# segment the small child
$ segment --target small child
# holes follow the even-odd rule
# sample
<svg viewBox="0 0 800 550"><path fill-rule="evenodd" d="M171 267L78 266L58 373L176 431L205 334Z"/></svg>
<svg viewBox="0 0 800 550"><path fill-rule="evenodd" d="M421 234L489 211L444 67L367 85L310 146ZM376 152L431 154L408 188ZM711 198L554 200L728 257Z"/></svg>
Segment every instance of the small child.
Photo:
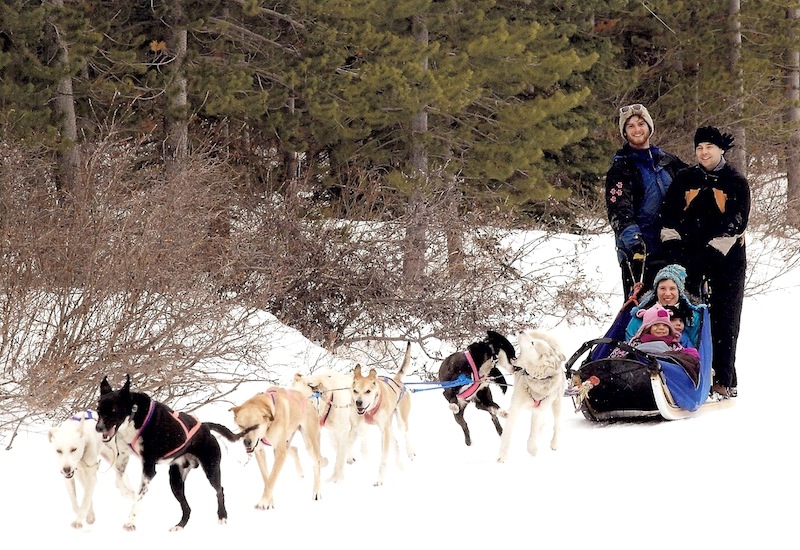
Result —
<svg viewBox="0 0 800 550"><path fill-rule="evenodd" d="M678 306L668 305L664 308L671 312L671 317L670 322L677 335L682 346L687 347L692 347L691 341L688 335L684 333L685 325L685 319L684 314Z"/></svg>
<svg viewBox="0 0 800 550"><path fill-rule="evenodd" d="M674 328L670 318L672 312L657 303L648 309L637 311L637 315L643 319L642 325L635 335L627 342L633 347L641 351L652 354L671 357L681 365L696 384L699 376L699 355L695 347L685 347L680 343L681 334ZM627 352L616 347L609 357L627 357ZM682 321L679 325L683 328Z"/></svg>

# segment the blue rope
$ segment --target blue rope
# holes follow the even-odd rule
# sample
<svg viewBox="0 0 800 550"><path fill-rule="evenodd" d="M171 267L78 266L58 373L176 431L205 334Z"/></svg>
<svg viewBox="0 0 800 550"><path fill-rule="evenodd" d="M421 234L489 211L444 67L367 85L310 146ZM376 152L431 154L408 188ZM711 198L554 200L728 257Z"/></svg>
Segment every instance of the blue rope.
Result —
<svg viewBox="0 0 800 550"><path fill-rule="evenodd" d="M420 385L431 385L434 387L420 388L411 388L410 391L415 392L440 389L466 385L473 382L472 378L462 372L456 380L440 382L405 382L405 386Z"/></svg>

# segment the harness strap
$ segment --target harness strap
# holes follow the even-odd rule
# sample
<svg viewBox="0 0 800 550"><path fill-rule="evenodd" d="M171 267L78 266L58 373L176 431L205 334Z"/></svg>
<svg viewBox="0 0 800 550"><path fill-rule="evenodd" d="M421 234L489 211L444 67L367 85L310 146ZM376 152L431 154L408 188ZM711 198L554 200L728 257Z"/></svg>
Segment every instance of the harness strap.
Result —
<svg viewBox="0 0 800 550"><path fill-rule="evenodd" d="M329 392L330 394L327 403L327 408L324 413L325 414L320 415L319 422L319 426L324 426L331 411L333 406L333 399L334 397L333 392Z"/></svg>
<svg viewBox="0 0 800 550"><path fill-rule="evenodd" d="M152 417L154 411L155 403L151 398L149 408L145 419L141 427L137 431L133 439L129 444L130 447L137 456L139 456L138 452L136 451L135 444L138 440L142 432L149 423Z"/></svg>
<svg viewBox="0 0 800 550"><path fill-rule="evenodd" d="M178 412L173 412L172 416L177 420L183 429L185 435L185 439L183 443L173 450L166 454L165 454L163 458L168 458L181 450L186 446L187 446L191 439L201 426L202 423L196 417L195 419L196 423L191 429L187 429L186 424L181 420Z"/></svg>
<svg viewBox="0 0 800 550"><path fill-rule="evenodd" d="M378 392L378 398L375 402L372 408L365 412L364 415L365 421L370 424L374 424L374 418L378 411L379 411L382 400L382 392Z"/></svg>
<svg viewBox="0 0 800 550"><path fill-rule="evenodd" d="M479 389L481 382L479 372L468 349L464 354L472 370L473 376L473 383L469 385L457 394L457 398L465 400L472 396Z"/></svg>

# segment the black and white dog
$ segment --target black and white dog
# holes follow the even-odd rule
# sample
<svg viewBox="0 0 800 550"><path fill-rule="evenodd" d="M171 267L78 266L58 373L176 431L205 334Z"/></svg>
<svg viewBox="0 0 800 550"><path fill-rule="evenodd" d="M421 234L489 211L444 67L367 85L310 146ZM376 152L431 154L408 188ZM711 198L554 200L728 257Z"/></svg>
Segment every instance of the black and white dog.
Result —
<svg viewBox="0 0 800 550"><path fill-rule="evenodd" d="M170 486L182 509L182 518L171 530L180 530L187 524L191 511L185 496L184 487L185 479L191 469L201 466L216 492L219 523L225 523L227 519L220 469L221 449L211 430L219 433L231 441L237 441L239 437L224 426L208 422L201 422L191 415L175 412L167 406L152 399L147 394L130 391L130 375L122 388L114 391L105 376L101 384L97 410L98 418L96 429L107 443L115 437L119 453L115 466L118 472L124 472L131 454L141 457L143 469L140 488L135 496L128 520L124 525L124 529L131 531L136 529L136 519L142 499L148 490L149 484L156 473L156 464L160 461L170 462L169 472Z"/></svg>
<svg viewBox="0 0 800 550"><path fill-rule="evenodd" d="M504 394L507 390L506 379L496 365L500 364L509 374L513 368L511 364L516 358L514 347L505 337L495 331L487 331L487 335L483 340L470 344L465 352L456 352L444 359L439 369L438 378L443 385L451 384L461 377L466 381L465 385L451 385L444 388L444 395L456 421L463 429L466 445L471 445L471 438L468 426L464 418L464 410L469 402L474 402L477 408L488 412L491 416L498 435L502 435L502 428L497 416L505 416L498 404L494 402L489 385L492 381L499 384Z"/></svg>

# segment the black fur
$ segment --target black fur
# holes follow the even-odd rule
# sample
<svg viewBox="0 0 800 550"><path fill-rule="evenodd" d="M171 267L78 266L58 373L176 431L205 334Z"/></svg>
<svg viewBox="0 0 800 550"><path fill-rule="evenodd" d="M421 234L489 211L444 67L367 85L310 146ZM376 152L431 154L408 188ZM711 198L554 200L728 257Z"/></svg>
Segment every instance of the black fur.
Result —
<svg viewBox="0 0 800 550"><path fill-rule="evenodd" d="M156 474L156 463L161 460L170 460L169 474L170 484L173 494L180 504L183 516L173 529L181 529L187 524L191 511L184 493L185 479L191 469L202 466L207 478L216 492L218 508L217 512L220 523L224 523L227 518L220 469L221 449L211 430L219 433L232 442L239 438L226 427L215 423L203 422L187 443L183 424L190 431L199 421L191 415L179 413L180 422L174 418L172 409L161 403L153 400L147 394L130 391L130 375L121 389L114 391L105 377L101 384L97 409L98 419L96 430L102 434L104 440L109 440L117 435L117 431L125 420L130 418L135 428L140 431L139 440L141 444L142 482L136 498L141 499L147 491L149 483ZM135 529L135 516L134 511L124 527L129 530ZM128 442L118 441L118 446L123 452L131 451ZM142 429L152 401L154 405L153 413L147 425Z"/></svg>
<svg viewBox="0 0 800 550"><path fill-rule="evenodd" d="M459 408L454 414L455 421L461 426L464 433L466 445L471 445L471 438L468 426L464 418L464 411L469 401L474 402L476 407L489 413L498 434L502 436L502 427L497 416L500 407L493 401L490 386L479 389L468 401L459 401L457 394L463 390L463 386L444 388L444 396L447 401ZM513 345L502 335L493 331L487 331L487 336L481 341L470 344L467 349L478 369L488 361L496 361L500 352L504 352L509 362L516 360L516 355ZM467 360L464 352L456 352L445 358L440 367L438 377L440 382L447 382L456 380L462 373L472 377L472 369ZM500 386L503 393L507 392L507 384L504 375L494 364L489 373L493 380Z"/></svg>

